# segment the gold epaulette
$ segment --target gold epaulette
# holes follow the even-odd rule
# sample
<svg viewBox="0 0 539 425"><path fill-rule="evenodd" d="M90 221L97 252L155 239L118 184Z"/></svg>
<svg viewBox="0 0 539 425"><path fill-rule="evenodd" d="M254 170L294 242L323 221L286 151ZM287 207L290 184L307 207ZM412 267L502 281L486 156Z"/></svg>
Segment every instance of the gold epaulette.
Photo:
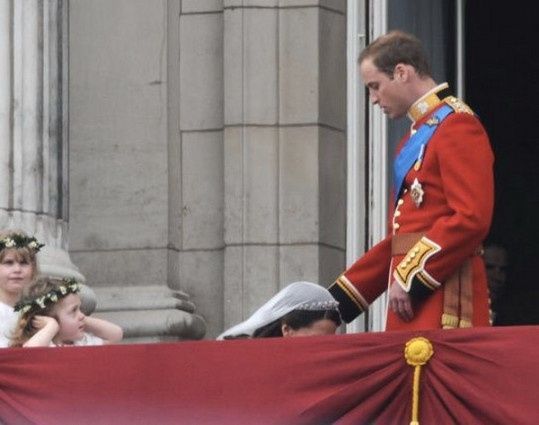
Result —
<svg viewBox="0 0 539 425"><path fill-rule="evenodd" d="M456 112L468 113L469 114L474 115L473 111L465 102L460 99L453 96L449 96L443 99L443 101L449 105Z"/></svg>

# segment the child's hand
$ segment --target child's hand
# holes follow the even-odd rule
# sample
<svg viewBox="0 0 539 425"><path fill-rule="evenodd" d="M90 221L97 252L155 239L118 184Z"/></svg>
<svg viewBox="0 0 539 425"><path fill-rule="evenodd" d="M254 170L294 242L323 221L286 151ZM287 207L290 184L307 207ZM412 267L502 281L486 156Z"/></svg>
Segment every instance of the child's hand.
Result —
<svg viewBox="0 0 539 425"><path fill-rule="evenodd" d="M59 326L57 322L53 317L36 315L32 320L32 326L36 329L40 330L46 327L58 330Z"/></svg>
<svg viewBox="0 0 539 425"><path fill-rule="evenodd" d="M49 346L58 332L60 327L57 321L53 318L48 316L44 316L36 315L32 320L31 324L37 331L30 339L23 344L23 347L45 347Z"/></svg>

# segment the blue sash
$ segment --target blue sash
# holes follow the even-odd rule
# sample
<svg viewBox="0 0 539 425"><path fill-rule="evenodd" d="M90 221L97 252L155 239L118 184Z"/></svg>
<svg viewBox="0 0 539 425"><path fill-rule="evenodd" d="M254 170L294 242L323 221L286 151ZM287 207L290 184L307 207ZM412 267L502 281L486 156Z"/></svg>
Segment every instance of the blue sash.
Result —
<svg viewBox="0 0 539 425"><path fill-rule="evenodd" d="M431 119L425 123L411 136L395 159L393 166L394 170L394 181L395 197L397 201L405 177L416 161L421 160L428 144L438 125L450 114L455 110L448 105L444 105L433 114Z"/></svg>

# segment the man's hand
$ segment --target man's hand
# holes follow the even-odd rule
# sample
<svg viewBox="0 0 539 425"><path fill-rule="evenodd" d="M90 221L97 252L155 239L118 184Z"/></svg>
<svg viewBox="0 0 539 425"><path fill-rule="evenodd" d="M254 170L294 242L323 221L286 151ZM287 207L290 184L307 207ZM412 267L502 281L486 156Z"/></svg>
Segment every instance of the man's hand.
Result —
<svg viewBox="0 0 539 425"><path fill-rule="evenodd" d="M411 299L409 295L397 282L393 281L390 287L389 292L389 308L391 308L393 312L399 316L403 321L408 322L412 320L414 316Z"/></svg>

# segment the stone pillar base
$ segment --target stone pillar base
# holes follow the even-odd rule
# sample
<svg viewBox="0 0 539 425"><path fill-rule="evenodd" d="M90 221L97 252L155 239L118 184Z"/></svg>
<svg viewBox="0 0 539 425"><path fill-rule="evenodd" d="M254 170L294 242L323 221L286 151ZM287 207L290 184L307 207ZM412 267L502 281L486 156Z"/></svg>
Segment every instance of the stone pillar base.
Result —
<svg viewBox="0 0 539 425"><path fill-rule="evenodd" d="M195 307L193 303L189 301L189 296L181 291L175 291L163 286L143 286L141 287L114 287L94 288L99 303L94 316L108 320L122 327L124 334L124 342L128 343L170 341L201 339L206 333L206 323L202 317L194 313Z"/></svg>

